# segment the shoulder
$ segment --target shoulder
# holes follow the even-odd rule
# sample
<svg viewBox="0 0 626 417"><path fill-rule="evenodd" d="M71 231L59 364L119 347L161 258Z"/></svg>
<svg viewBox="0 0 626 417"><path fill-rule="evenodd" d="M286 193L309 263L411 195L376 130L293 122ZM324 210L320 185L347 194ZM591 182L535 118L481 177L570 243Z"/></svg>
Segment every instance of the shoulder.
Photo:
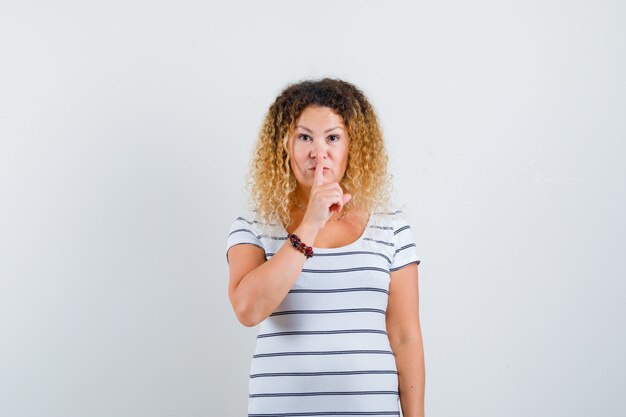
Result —
<svg viewBox="0 0 626 417"><path fill-rule="evenodd" d="M268 253L272 253L278 250L278 246L286 239L286 235L282 232L282 223L272 220L268 221L261 217L260 213L254 209L243 209L234 219L231 225L228 237L228 246L238 243L251 243L264 249Z"/></svg>
<svg viewBox="0 0 626 417"><path fill-rule="evenodd" d="M243 229L251 232L254 231L256 235L256 226L257 220L254 212L250 210L246 210L244 209L232 217L230 234L239 232L242 228Z"/></svg>
<svg viewBox="0 0 626 417"><path fill-rule="evenodd" d="M231 224L228 232L227 247L228 247L241 243L249 243L257 246L262 247L260 234L257 227L258 220L257 219L254 210L242 209L238 215L233 216Z"/></svg>
<svg viewBox="0 0 626 417"><path fill-rule="evenodd" d="M411 215L405 206L393 205L388 210L375 212L374 220L371 226L376 229L378 234L397 249L412 241Z"/></svg>
<svg viewBox="0 0 626 417"><path fill-rule="evenodd" d="M373 220L373 224L376 224L384 228L388 229L390 228L395 232L400 228L407 225L409 222L409 217L406 210L404 206L394 205L387 210L381 211L376 211L372 213Z"/></svg>

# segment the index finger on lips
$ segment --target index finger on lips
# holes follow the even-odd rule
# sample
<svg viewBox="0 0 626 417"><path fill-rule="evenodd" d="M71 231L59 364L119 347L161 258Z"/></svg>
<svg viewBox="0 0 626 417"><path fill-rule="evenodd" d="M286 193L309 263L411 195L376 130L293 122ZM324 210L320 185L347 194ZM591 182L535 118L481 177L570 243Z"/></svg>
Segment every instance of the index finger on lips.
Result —
<svg viewBox="0 0 626 417"><path fill-rule="evenodd" d="M323 177L323 162L318 157L317 162L317 164L315 169L314 178L314 185L316 186L320 186L324 184Z"/></svg>

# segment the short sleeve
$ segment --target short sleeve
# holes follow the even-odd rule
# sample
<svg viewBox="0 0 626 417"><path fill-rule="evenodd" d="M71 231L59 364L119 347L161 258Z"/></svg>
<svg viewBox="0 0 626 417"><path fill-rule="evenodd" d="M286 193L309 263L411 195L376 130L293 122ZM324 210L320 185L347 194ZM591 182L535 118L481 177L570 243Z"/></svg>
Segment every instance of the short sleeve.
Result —
<svg viewBox="0 0 626 417"><path fill-rule="evenodd" d="M264 249L264 248L260 240L260 236L257 232L255 225L254 216L250 213L245 213L234 220L230 228L227 239L226 250L226 258L228 263L228 250L233 246L244 243L252 244L261 248Z"/></svg>
<svg viewBox="0 0 626 417"><path fill-rule="evenodd" d="M390 269L390 271L395 271L411 263L415 263L419 265L420 261L418 257L417 250L411 227L404 212L400 210L395 212L393 224L394 228L393 237L395 251Z"/></svg>

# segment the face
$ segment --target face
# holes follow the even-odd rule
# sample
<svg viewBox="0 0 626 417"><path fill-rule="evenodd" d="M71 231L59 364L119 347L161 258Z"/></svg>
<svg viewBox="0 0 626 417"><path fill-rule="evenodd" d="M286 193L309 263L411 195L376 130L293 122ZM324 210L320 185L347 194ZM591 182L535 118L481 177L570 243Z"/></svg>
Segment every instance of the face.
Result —
<svg viewBox="0 0 626 417"><path fill-rule="evenodd" d="M313 184L314 173L318 158L322 163L324 167L323 173L324 184L332 182L340 182L346 170L349 150L349 138L341 116L337 115L333 110L327 107L309 106L302 113L296 123L296 127L288 143L291 153L290 164L298 184L299 192L304 193L307 197Z"/></svg>

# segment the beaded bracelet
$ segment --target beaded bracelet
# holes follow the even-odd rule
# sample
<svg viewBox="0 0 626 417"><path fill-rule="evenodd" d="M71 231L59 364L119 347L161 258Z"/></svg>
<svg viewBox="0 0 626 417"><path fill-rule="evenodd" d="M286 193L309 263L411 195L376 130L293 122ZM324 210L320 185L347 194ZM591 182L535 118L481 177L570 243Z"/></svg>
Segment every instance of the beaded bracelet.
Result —
<svg viewBox="0 0 626 417"><path fill-rule="evenodd" d="M300 251L308 258L312 257L314 253L312 247L308 246L302 242L298 236L294 234L288 234L288 236L293 246Z"/></svg>

